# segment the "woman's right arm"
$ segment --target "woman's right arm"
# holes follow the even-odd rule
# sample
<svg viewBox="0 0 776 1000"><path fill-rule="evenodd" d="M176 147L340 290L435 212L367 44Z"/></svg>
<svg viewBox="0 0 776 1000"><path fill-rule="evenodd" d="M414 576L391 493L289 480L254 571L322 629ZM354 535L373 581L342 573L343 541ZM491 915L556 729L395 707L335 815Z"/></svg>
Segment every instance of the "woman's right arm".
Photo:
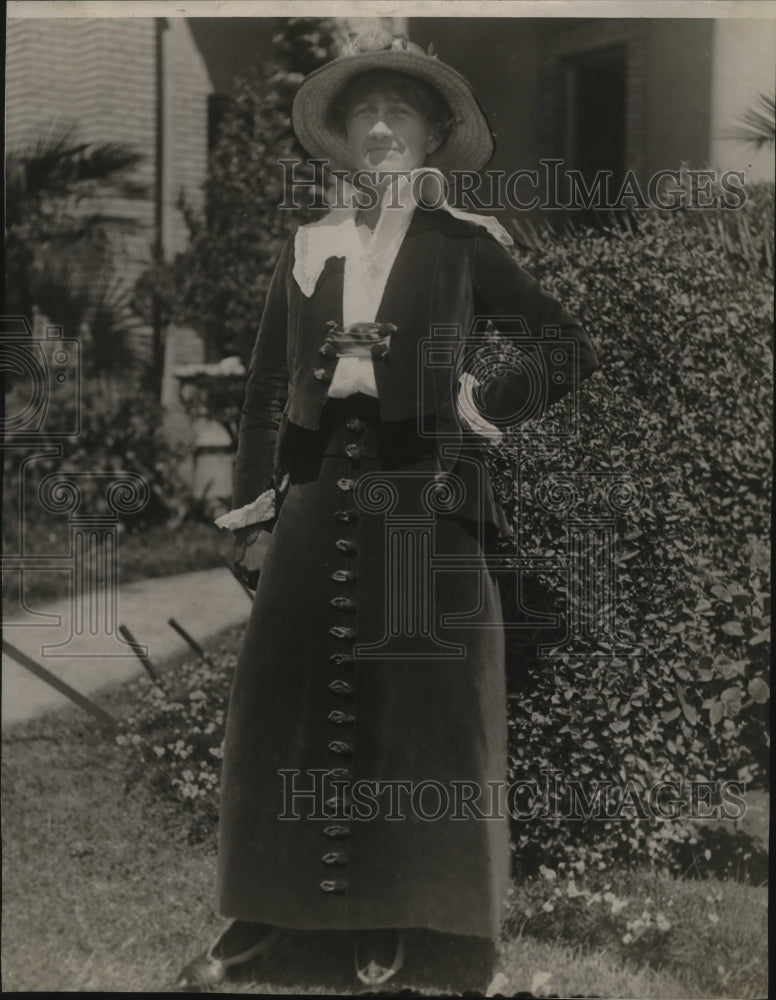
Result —
<svg viewBox="0 0 776 1000"><path fill-rule="evenodd" d="M289 240L284 247L270 283L256 341L251 358L239 431L233 486L232 508L237 509L254 500L264 491L274 485L274 459L277 436L282 414L288 397L289 377L287 360L288 280L291 272L293 243Z"/></svg>
<svg viewBox="0 0 776 1000"><path fill-rule="evenodd" d="M251 358L240 425L233 483L232 509L236 510L253 501L262 493L274 485L274 461L276 441L282 414L288 397L289 379L287 356L288 287L292 264L292 241L288 240L282 252L269 286L257 337ZM252 588L256 587L263 554L262 536L275 522L249 524L234 531L235 541L234 558L237 574Z"/></svg>

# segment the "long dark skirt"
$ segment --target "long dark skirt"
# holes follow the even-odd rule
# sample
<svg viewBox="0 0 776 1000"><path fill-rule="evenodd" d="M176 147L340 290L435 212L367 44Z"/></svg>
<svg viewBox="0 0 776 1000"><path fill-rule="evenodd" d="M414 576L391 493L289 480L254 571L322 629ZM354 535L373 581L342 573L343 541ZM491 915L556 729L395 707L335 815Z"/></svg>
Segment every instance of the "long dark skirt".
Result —
<svg viewBox="0 0 776 1000"><path fill-rule="evenodd" d="M493 808L494 787L506 777L506 715L503 632L499 594L484 564L475 526L450 516L430 516L424 493L433 465L433 447L381 426L376 400L360 395L326 403L319 433L299 431L289 489L273 531L233 682L224 752L218 874L219 909L223 916L308 929L412 927L487 937L497 935L509 866L507 823ZM366 486L378 472L392 484Z"/></svg>

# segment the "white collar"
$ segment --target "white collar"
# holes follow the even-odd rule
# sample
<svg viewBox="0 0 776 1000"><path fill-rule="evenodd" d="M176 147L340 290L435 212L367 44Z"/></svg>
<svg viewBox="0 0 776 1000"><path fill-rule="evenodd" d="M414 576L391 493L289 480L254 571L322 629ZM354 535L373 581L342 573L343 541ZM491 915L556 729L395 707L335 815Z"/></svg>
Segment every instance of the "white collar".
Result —
<svg viewBox="0 0 776 1000"><path fill-rule="evenodd" d="M395 256L396 242L401 244L416 206L413 195L417 188L415 181L420 176L434 173L444 180L440 170L422 167L405 175L401 175L386 188L381 199L383 204L379 219L371 240L365 247L356 230L356 207L353 202L353 188L346 182L344 205L334 207L321 219L298 228L295 238L295 260L293 274L304 295L311 297L326 260L333 257L346 258L352 255L375 263L391 254ZM477 215L451 208L445 200L440 206L456 218L482 226L499 242L506 247L513 246L513 240L495 217ZM395 189L395 197L388 197Z"/></svg>

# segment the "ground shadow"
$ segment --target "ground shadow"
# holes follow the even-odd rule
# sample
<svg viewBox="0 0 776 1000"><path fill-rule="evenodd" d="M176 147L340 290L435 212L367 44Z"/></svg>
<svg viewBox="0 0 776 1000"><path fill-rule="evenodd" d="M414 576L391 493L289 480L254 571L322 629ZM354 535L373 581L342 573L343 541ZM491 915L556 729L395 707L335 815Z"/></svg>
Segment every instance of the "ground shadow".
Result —
<svg viewBox="0 0 776 1000"><path fill-rule="evenodd" d="M730 879L755 886L767 884L769 875L768 852L759 839L751 834L739 829L730 829L730 824L711 827L701 826L697 827L697 843L686 843L676 846L675 859L686 878L716 878L722 880Z"/></svg>
<svg viewBox="0 0 776 1000"><path fill-rule="evenodd" d="M313 991L334 994L371 992L356 977L354 959L355 935L345 931L293 931L269 961L259 967L244 966L232 979L237 988L259 992ZM412 929L405 932L405 962L403 968L378 992L408 995L424 995L440 993L483 995L493 976L498 951L492 941L425 930Z"/></svg>

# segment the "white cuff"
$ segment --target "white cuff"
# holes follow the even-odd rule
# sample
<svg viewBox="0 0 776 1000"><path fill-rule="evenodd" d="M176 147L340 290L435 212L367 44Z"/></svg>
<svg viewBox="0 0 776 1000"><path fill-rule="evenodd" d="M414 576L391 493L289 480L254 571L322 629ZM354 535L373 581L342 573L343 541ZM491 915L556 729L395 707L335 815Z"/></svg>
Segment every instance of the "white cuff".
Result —
<svg viewBox="0 0 776 1000"><path fill-rule="evenodd" d="M500 429L485 420L479 412L474 402L473 395L474 388L480 383L470 372L463 372L459 379L460 389L458 400L458 410L461 417L470 429L479 435L486 438L493 444L497 444L501 442L503 435Z"/></svg>
<svg viewBox="0 0 776 1000"><path fill-rule="evenodd" d="M264 492L252 502L238 509L232 510L215 519L215 523L218 527L234 531L247 526L271 520L275 517L275 491L273 487Z"/></svg>

